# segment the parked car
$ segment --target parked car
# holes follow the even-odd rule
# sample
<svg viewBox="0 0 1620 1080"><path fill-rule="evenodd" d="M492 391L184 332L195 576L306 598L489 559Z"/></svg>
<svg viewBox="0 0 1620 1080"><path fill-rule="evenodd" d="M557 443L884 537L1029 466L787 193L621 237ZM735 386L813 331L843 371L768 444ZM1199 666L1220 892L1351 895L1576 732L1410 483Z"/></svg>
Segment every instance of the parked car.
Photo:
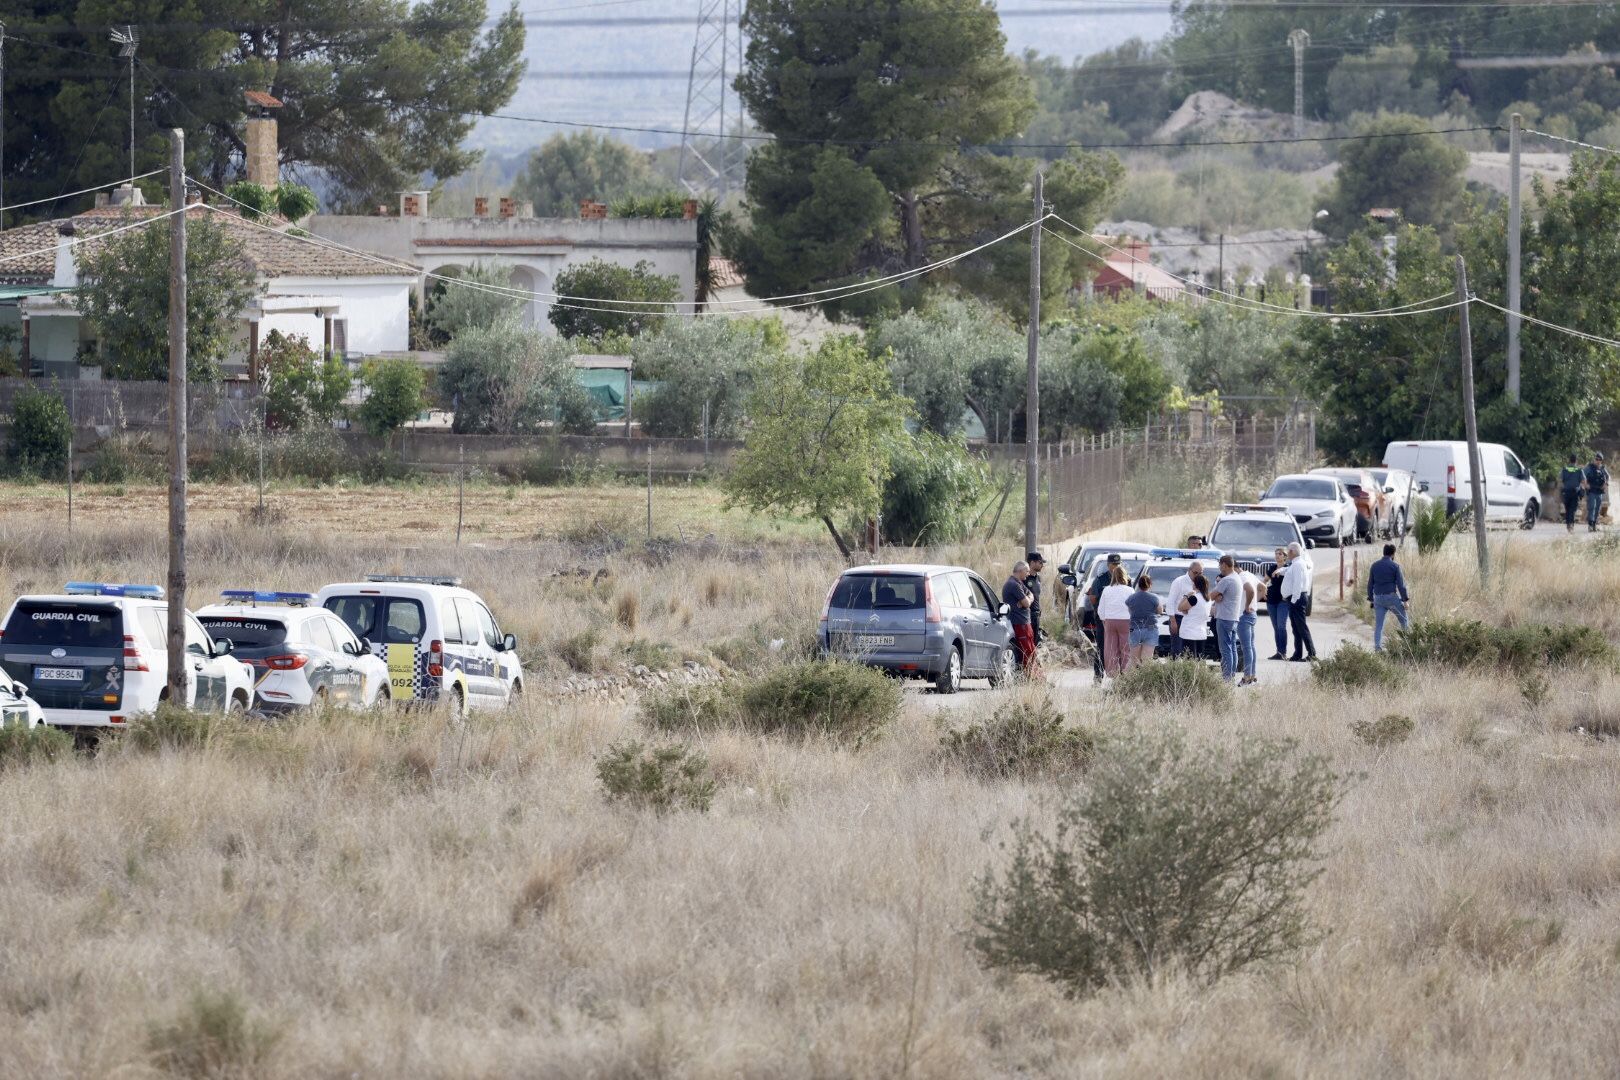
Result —
<svg viewBox="0 0 1620 1080"><path fill-rule="evenodd" d="M392 701L388 665L329 610L309 606L314 597L311 593L228 589L222 593L227 602L202 608L196 617L216 640L231 640L235 657L254 668L256 707L267 713L287 712L317 704L362 708Z"/></svg>
<svg viewBox="0 0 1620 1080"><path fill-rule="evenodd" d="M1312 547L1312 542L1304 537L1294 516L1282 508L1251 505L1228 504L1222 510L1211 529L1208 539L1212 545L1232 556L1240 569L1248 570L1261 580L1263 586L1277 566L1276 550L1298 543L1302 549ZM1260 612L1268 611L1263 590L1257 607Z"/></svg>
<svg viewBox="0 0 1620 1080"><path fill-rule="evenodd" d="M939 693L956 693L964 678L988 678L993 687L1007 682L1017 669L1009 611L999 598L999 592L973 571L959 566L899 564L853 568L844 572L829 589L820 621L819 641L823 654L870 665L900 676L930 679Z"/></svg>
<svg viewBox="0 0 1620 1080"><path fill-rule="evenodd" d="M1420 487L1438 500L1444 497L1447 515L1454 515L1471 504L1471 471L1467 442L1457 441L1389 442L1383 463L1385 467L1406 470L1414 475ZM1525 529L1533 528L1541 513L1541 491L1532 474L1513 451L1501 444L1480 443L1487 520L1516 521Z"/></svg>
<svg viewBox="0 0 1620 1080"><path fill-rule="evenodd" d="M14 601L0 633L0 667L13 679L25 682L49 724L85 733L123 726L132 716L154 710L168 696L167 607L162 588L152 585L69 582L60 594L23 595ZM244 711L252 705L252 670L232 657L230 641L216 642L192 614L185 613L186 705L206 712Z"/></svg>
<svg viewBox="0 0 1620 1080"><path fill-rule="evenodd" d="M0 672L0 728L19 727L26 729L37 728L45 723L43 709L31 697L22 683Z"/></svg>
<svg viewBox="0 0 1620 1080"><path fill-rule="evenodd" d="M1427 501L1414 476L1405 469L1377 468L1366 470L1376 484L1380 486L1386 498L1387 514L1386 521L1387 527L1385 535L1391 539L1401 539L1410 530L1412 522Z"/></svg>
<svg viewBox="0 0 1620 1080"><path fill-rule="evenodd" d="M1083 614L1089 607L1085 594L1091 578L1095 575L1096 558L1112 553L1146 555L1152 545L1129 542L1103 541L1087 541L1073 550L1067 563L1059 567L1059 581L1065 586L1066 594L1065 612L1070 626L1080 627Z"/></svg>
<svg viewBox="0 0 1620 1080"><path fill-rule="evenodd" d="M1304 474L1278 476L1257 501L1263 506L1285 508L1294 518L1302 535L1310 540L1341 546L1353 540L1356 534L1357 508L1341 481L1334 477Z"/></svg>
<svg viewBox="0 0 1620 1080"><path fill-rule="evenodd" d="M500 708L522 693L525 679L514 636L502 632L488 605L475 593L461 587L456 577L369 575L362 582L328 584L315 595L317 605L334 613L356 637L369 642L372 653L386 661L391 701L429 703L445 701L457 715L474 708Z"/></svg>
<svg viewBox="0 0 1620 1080"><path fill-rule="evenodd" d="M1174 581L1187 572L1193 561L1202 561L1206 577L1211 586L1218 580L1218 552L1214 553L1215 559L1211 560L1208 553L1198 553L1200 557L1195 559L1190 553L1177 552L1173 555L1149 561L1144 571L1152 578L1149 589L1160 601L1162 606L1167 605L1170 590ZM1213 611L1211 607L1208 635L1202 642L1185 642L1183 655L1201 659L1219 661L1219 644L1215 634ZM1173 613L1167 608L1159 617L1159 642L1155 653L1159 656L1170 656L1172 652L1170 618Z"/></svg>
<svg viewBox="0 0 1620 1080"><path fill-rule="evenodd" d="M1356 468L1319 468L1311 471L1311 475L1330 476L1341 480L1357 508L1356 537L1358 541L1369 542L1386 534L1388 519L1387 502L1381 484L1377 483L1367 470Z"/></svg>

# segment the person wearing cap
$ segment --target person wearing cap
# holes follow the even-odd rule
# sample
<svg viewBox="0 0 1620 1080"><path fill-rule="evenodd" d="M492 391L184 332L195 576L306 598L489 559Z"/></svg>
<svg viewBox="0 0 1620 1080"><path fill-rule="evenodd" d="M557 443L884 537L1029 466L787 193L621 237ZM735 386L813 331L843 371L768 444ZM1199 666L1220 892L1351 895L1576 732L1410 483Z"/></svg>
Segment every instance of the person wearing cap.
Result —
<svg viewBox="0 0 1620 1080"><path fill-rule="evenodd" d="M1044 558L1039 551L1027 553L1025 561L1029 568L1029 573L1024 582L1024 586L1033 595L1030 610L1032 632L1037 647L1045 638L1041 626L1042 604L1042 587L1040 575L1044 567Z"/></svg>
<svg viewBox="0 0 1620 1080"><path fill-rule="evenodd" d="M1585 476L1584 469L1578 464L1578 455L1572 453L1568 457L1568 461L1561 471L1560 476L1566 531L1573 532L1573 527L1580 505Z"/></svg>
<svg viewBox="0 0 1620 1080"><path fill-rule="evenodd" d="M1105 563L1094 576L1087 590L1093 629L1095 650L1093 660L1095 681L1099 683L1103 681L1106 640L1106 633L1099 607L1102 592L1111 582L1112 570L1121 566L1121 556L1117 553L1109 553Z"/></svg>
<svg viewBox="0 0 1620 1080"><path fill-rule="evenodd" d="M1597 531L1600 516L1609 477L1604 462L1604 455L1600 452L1593 454L1591 462L1583 471L1587 502L1587 522L1589 531L1593 532Z"/></svg>

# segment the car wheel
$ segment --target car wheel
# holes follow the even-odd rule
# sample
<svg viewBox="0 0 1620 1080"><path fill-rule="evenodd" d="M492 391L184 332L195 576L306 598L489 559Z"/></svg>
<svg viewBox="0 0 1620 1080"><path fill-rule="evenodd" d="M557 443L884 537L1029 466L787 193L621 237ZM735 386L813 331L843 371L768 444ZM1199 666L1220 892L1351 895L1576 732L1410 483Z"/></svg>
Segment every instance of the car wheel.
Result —
<svg viewBox="0 0 1620 1080"><path fill-rule="evenodd" d="M247 702L242 694L238 693L232 695L227 705L226 711L227 715L234 716L240 716L245 714L248 710L248 706Z"/></svg>
<svg viewBox="0 0 1620 1080"><path fill-rule="evenodd" d="M1539 518L1539 503L1533 499L1526 504L1524 517L1521 523L1521 528L1527 531L1533 530Z"/></svg>
<svg viewBox="0 0 1620 1080"><path fill-rule="evenodd" d="M962 659L960 650L953 646L948 655L945 669L935 677L934 686L936 692L942 694L955 694L960 688L962 673Z"/></svg>
<svg viewBox="0 0 1620 1080"><path fill-rule="evenodd" d="M381 709L386 709L392 707L393 699L391 688L388 684L380 686L373 703L374 707Z"/></svg>
<svg viewBox="0 0 1620 1080"><path fill-rule="evenodd" d="M991 687L1001 687L1010 684L1018 671L1016 650L1010 645L1003 649L993 670L989 677Z"/></svg>

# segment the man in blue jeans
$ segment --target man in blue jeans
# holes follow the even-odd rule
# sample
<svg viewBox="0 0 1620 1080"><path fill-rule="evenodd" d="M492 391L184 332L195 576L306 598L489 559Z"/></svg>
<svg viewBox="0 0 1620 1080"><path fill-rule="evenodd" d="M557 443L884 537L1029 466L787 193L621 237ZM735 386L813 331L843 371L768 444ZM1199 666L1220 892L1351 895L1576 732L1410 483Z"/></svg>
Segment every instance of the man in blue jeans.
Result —
<svg viewBox="0 0 1620 1080"><path fill-rule="evenodd" d="M1219 563L1221 576L1211 589L1210 598L1213 607L1217 637L1220 652L1223 679L1229 682L1236 677L1238 666L1238 621L1246 605L1246 596L1253 596L1242 575L1237 572L1233 558L1229 556L1222 556Z"/></svg>
<svg viewBox="0 0 1620 1080"><path fill-rule="evenodd" d="M1394 544L1385 544L1382 558L1371 565L1368 575L1368 599L1374 610L1374 650L1381 651L1386 615L1393 613L1403 631L1409 627L1407 605L1409 596L1403 573L1394 557L1396 549Z"/></svg>
<svg viewBox="0 0 1620 1080"><path fill-rule="evenodd" d="M1587 522L1589 531L1597 532L1609 476L1604 463L1604 454L1595 452L1590 463L1583 471L1587 500Z"/></svg>

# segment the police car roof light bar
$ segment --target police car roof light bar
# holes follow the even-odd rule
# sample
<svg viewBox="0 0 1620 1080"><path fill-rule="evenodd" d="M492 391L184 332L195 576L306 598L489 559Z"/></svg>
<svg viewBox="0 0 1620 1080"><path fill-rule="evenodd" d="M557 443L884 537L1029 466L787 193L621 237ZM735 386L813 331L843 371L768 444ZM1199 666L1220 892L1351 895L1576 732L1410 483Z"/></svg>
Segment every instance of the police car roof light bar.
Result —
<svg viewBox="0 0 1620 1080"><path fill-rule="evenodd" d="M97 595L115 597L161 599L165 594L163 587L154 585L132 584L114 584L87 582L68 582L64 587L64 593L71 595Z"/></svg>
<svg viewBox="0 0 1620 1080"><path fill-rule="evenodd" d="M1210 559L1220 559L1224 554L1223 550L1216 549L1202 549L1196 550L1182 549L1154 548L1149 553L1152 557L1163 559L1193 559L1197 560Z"/></svg>
<svg viewBox="0 0 1620 1080"><path fill-rule="evenodd" d="M1284 514L1289 513L1284 506L1276 505L1244 504L1228 503L1223 506L1223 512L1233 513L1262 512L1268 512L1278 514Z"/></svg>
<svg viewBox="0 0 1620 1080"><path fill-rule="evenodd" d="M241 589L222 590L221 595L227 599L251 602L256 605L260 603L276 604L278 603L296 607L308 606L314 599L314 595L306 592L295 592Z"/></svg>
<svg viewBox="0 0 1620 1080"><path fill-rule="evenodd" d="M429 576L366 574L365 581L375 583L403 583L436 585L453 587L461 585L460 577L437 575Z"/></svg>

